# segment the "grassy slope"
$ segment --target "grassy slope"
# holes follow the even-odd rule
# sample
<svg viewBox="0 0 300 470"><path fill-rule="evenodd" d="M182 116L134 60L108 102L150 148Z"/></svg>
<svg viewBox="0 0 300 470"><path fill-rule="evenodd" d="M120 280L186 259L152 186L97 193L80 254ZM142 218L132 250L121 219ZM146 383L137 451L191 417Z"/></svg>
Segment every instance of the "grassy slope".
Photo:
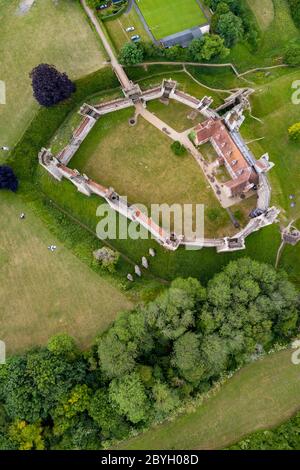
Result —
<svg viewBox="0 0 300 470"><path fill-rule="evenodd" d="M214 395L192 410L176 418L172 421L155 427L143 434L124 443L119 447L126 449L218 449L228 446L250 433L262 429L273 427L287 419L299 410L300 376L300 366L296 366L291 363L291 350L275 353L245 367L228 381Z"/></svg>
<svg viewBox="0 0 300 470"><path fill-rule="evenodd" d="M287 218L296 218L300 216L300 210L298 205L295 209L290 207L289 194L295 194L297 203L300 203L300 175L298 170L300 161L299 146L289 140L288 133L288 128L294 123L300 120L300 107L292 103L292 84L299 76L299 70L290 69L285 75L281 76L266 84L257 86L257 91L252 98L252 113L264 122L261 124L254 121L248 121L246 128L246 132L251 131L252 136L258 138L263 137L264 139L252 146L254 151L259 154L267 151L276 165L270 174L273 192L273 201L284 209ZM256 79L256 76L250 76L249 80Z"/></svg>
<svg viewBox="0 0 300 470"><path fill-rule="evenodd" d="M160 39L164 37L207 22L207 20L201 9L195 0L164 0L163 2L160 0L139 0L138 5L144 16L150 29L156 38Z"/></svg>
<svg viewBox="0 0 300 470"><path fill-rule="evenodd" d="M269 23L268 28L266 22L263 27L261 23L262 19L264 5L266 0L263 3L259 1L253 3L251 7L254 12L257 20L261 27L261 41L258 50L254 53L245 45L241 43L234 47L230 55L224 61L232 61L241 71L260 66L268 66L275 65L282 62L282 57L288 43L295 40L300 40L300 32L296 27L291 17L289 7L286 0L273 0L274 12L274 19ZM269 22L271 18L270 11L268 20Z"/></svg>
<svg viewBox="0 0 300 470"><path fill-rule="evenodd" d="M100 44L86 20L77 2L70 0L60 1L56 7L52 0L38 0L29 13L23 16L16 16L19 0L0 0L0 40L1 74L0 79L6 81L7 97L7 106L0 106L0 114L1 144L12 145L18 140L27 127L37 110L37 106L32 97L29 74L33 67L43 62L53 64L69 74L71 78L77 78L99 69L105 57Z"/></svg>
<svg viewBox="0 0 300 470"><path fill-rule="evenodd" d="M107 328L120 310L130 308L132 304L119 290L100 277L74 256L58 241L32 212L29 206L16 195L2 191L0 201L0 225L6 229L0 231L0 323L1 339L5 341L9 353L18 351L46 342L51 335L63 331L67 332L76 338L83 347L87 346L98 332ZM59 247L54 254L46 248L51 244L55 244ZM21 221L18 216L22 211L26 211L26 219Z"/></svg>
<svg viewBox="0 0 300 470"><path fill-rule="evenodd" d="M258 24L262 31L266 31L274 19L274 5L272 0L247 0L248 5L253 12L256 18Z"/></svg>

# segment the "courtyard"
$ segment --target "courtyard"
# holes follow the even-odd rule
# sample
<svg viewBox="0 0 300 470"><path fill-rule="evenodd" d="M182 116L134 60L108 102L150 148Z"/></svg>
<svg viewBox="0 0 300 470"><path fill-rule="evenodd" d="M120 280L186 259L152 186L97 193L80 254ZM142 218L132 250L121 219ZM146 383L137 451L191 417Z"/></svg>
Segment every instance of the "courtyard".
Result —
<svg viewBox="0 0 300 470"><path fill-rule="evenodd" d="M205 235L214 237L234 234L236 231L225 209L221 208L219 203L200 167L189 153L183 156L175 156L171 149L171 139L147 122L140 115L136 126L130 127L127 121L132 117L133 109L123 110L101 117L83 143L71 161L69 167L74 168L107 187L112 186L120 194L127 197L130 204L142 204L150 209L151 204L194 204L203 204L205 208ZM242 201L231 210L238 215L241 225L245 225L248 220L248 214L255 205L255 197L246 202ZM173 111L173 119L183 117L184 112L190 115L190 108L174 106ZM163 106L169 108L154 100L151 105Z"/></svg>

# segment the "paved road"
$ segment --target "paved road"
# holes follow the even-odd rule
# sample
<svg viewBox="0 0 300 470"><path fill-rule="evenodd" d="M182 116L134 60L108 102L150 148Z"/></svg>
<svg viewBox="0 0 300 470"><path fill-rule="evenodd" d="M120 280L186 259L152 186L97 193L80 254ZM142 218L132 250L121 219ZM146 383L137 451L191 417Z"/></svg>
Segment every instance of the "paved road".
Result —
<svg viewBox="0 0 300 470"><path fill-rule="evenodd" d="M91 8L89 8L85 0L81 0L81 3L85 11L95 28L97 33L99 36L110 59L113 68L123 88L126 90L130 89L132 86L132 84L128 77L123 68L119 63L112 48L103 31L99 23L97 18Z"/></svg>

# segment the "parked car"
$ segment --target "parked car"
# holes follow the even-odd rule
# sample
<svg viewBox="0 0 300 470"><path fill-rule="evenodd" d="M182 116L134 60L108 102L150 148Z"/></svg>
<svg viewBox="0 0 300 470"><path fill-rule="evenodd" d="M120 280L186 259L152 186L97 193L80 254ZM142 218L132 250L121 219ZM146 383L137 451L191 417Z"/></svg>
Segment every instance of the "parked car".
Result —
<svg viewBox="0 0 300 470"><path fill-rule="evenodd" d="M135 30L136 29L132 26L131 26L127 28L126 27L126 32L130 32Z"/></svg>
<svg viewBox="0 0 300 470"><path fill-rule="evenodd" d="M133 35L132 37L131 35L131 40L134 42L136 42L140 40L140 36L138 35Z"/></svg>
<svg viewBox="0 0 300 470"><path fill-rule="evenodd" d="M100 10L108 8L108 4L102 4L95 9Z"/></svg>

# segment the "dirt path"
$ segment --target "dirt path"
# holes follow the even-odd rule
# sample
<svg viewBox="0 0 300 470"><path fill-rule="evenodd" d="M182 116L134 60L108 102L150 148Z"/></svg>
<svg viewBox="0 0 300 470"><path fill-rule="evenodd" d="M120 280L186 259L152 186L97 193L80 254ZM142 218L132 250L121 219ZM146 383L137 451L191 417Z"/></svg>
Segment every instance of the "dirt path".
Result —
<svg viewBox="0 0 300 470"><path fill-rule="evenodd" d="M123 68L119 63L112 48L103 31L93 11L88 6L85 0L81 0L81 3L84 9L90 20L95 28L96 32L100 38L107 53L110 59L113 68L121 84L124 89L128 89L131 87L131 83L125 72Z"/></svg>

